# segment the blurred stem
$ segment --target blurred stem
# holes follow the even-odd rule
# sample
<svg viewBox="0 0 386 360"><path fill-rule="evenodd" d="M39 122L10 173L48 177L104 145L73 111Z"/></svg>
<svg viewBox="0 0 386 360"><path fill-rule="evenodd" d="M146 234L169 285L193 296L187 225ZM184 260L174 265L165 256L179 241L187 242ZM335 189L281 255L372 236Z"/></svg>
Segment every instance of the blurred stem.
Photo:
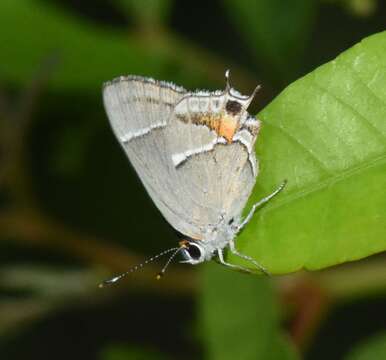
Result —
<svg viewBox="0 0 386 360"><path fill-rule="evenodd" d="M7 124L7 120L10 119L10 114L9 110L10 106L4 90L0 84L0 187L4 187L5 177L7 172L6 168L7 160L7 148L8 142L7 138L9 130L9 124Z"/></svg>
<svg viewBox="0 0 386 360"><path fill-rule="evenodd" d="M339 266L316 274L315 278L319 285L327 294L333 294L333 300L338 303L355 300L359 298L386 294L386 274L385 257L381 255L359 261Z"/></svg>
<svg viewBox="0 0 386 360"><path fill-rule="evenodd" d="M275 281L279 290L283 295L293 293L299 286L316 287L320 289L321 296L328 296L329 301L336 303L340 303L354 300L371 295L376 296L386 294L386 273L385 258L382 256L375 256L355 262L344 264L325 270L314 272L301 272L294 274L275 277Z"/></svg>
<svg viewBox="0 0 386 360"><path fill-rule="evenodd" d="M323 320L323 315L333 306L366 297L373 296L382 296L386 295L386 273L385 260L383 256L376 256L356 262L341 265L333 268L311 273L302 272L291 275L276 277L275 281L282 299L286 305L293 309L293 320L290 327L291 335L298 348L305 350L308 346L313 337L313 335L321 325Z"/></svg>
<svg viewBox="0 0 386 360"><path fill-rule="evenodd" d="M40 214L34 208L29 211L16 209L5 213L0 213L0 233L4 236L10 238L14 241L33 246L39 246L56 250L60 250L70 255L96 267L103 266L117 273L125 272L131 265L143 262L143 257L128 254L127 249L114 245L108 241L72 231L65 226L55 222ZM171 294L177 294L192 293L196 287L196 280L193 272L186 267L181 271L175 267L171 267L161 281L156 281L155 276L159 271L159 266L149 264L131 277L128 283L133 290L148 290ZM106 273L107 278L112 275Z"/></svg>
<svg viewBox="0 0 386 360"><path fill-rule="evenodd" d="M47 54L38 65L34 75L27 85L26 89L22 92L17 106L18 110L16 113L16 121L14 125L20 127L25 134L33 118L33 114L38 105L38 102L49 80L59 65L60 60L58 54L54 53Z"/></svg>
<svg viewBox="0 0 386 360"><path fill-rule="evenodd" d="M0 336L8 336L29 324L47 315L52 312L58 313L61 309L78 308L85 308L90 309L91 306L100 306L123 294L125 287L117 287L108 291L102 291L94 285L98 282L100 276L100 272L90 269L73 271L53 270L44 267L24 266L17 265L9 268L3 266L0 273L1 281L1 286L6 289L27 291L34 295L24 297L16 298L12 296L8 298L3 296L0 300Z"/></svg>
<svg viewBox="0 0 386 360"><path fill-rule="evenodd" d="M6 118L7 120L9 113L9 105L8 100L4 91L0 83L0 126L3 126ZM3 133L1 131L0 135L1 137Z"/></svg>
<svg viewBox="0 0 386 360"><path fill-rule="evenodd" d="M313 277L300 274L286 277L278 280L282 293L282 297L286 305L290 305L294 312L292 315L292 321L289 328L292 339L297 348L304 350L308 345L318 327L320 327L323 315L331 304L329 297L319 285Z"/></svg>
<svg viewBox="0 0 386 360"><path fill-rule="evenodd" d="M42 60L30 82L21 94L18 103L15 107L19 110L8 111L2 122L2 148L4 160L2 167L2 181L9 192L13 201L20 206L27 207L36 206L37 202L32 189L32 181L29 176L28 168L27 149L27 136L33 116L34 111L45 86L56 67L57 59L54 55L50 55Z"/></svg>

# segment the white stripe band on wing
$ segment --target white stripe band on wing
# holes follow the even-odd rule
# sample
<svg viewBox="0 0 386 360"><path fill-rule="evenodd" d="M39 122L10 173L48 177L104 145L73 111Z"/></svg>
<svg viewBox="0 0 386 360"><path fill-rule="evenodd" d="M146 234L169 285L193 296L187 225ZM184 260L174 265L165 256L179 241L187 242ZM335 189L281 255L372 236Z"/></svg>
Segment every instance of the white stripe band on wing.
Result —
<svg viewBox="0 0 386 360"><path fill-rule="evenodd" d="M172 160L175 167L177 167L186 160L190 157L202 153L208 152L214 149L214 147L218 144L225 144L227 143L225 139L222 137L218 137L220 138L216 138L209 143L198 148L175 154L172 155Z"/></svg>
<svg viewBox="0 0 386 360"><path fill-rule="evenodd" d="M251 165L253 175L256 176L257 174L256 165L255 160L253 156L253 152L252 135L246 130L242 130L235 134L233 138L233 142L238 142L245 146L247 150L248 154L248 159Z"/></svg>
<svg viewBox="0 0 386 360"><path fill-rule="evenodd" d="M126 134L120 137L120 140L124 143L126 143L135 138L143 136L149 133L153 130L157 128L161 128L166 126L167 125L166 122L160 122L153 124L148 127L136 130L136 131L126 133Z"/></svg>

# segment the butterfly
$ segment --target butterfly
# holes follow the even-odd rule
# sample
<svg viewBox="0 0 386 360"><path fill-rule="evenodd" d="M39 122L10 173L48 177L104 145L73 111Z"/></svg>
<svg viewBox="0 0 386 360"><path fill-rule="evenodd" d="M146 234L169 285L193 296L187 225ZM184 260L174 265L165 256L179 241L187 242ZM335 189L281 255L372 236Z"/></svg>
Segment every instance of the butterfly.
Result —
<svg viewBox="0 0 386 360"><path fill-rule="evenodd" d="M167 250L146 261L150 262L167 253L173 253L157 277L162 276L170 262L178 253L182 254L185 263L196 264L215 258L222 264L232 268L246 271L249 269L226 262L223 249L228 248L234 254L253 263L261 272L268 273L256 260L238 251L235 245L235 238L251 219L257 208L270 200L284 188L285 181L273 192L254 205L246 217L242 218L241 214L254 186L259 169L254 148L262 123L246 111L261 86L257 86L250 97L242 95L230 85L229 70L225 73L226 85L224 90L210 91L189 91L172 83L134 75L118 78L104 84L103 93L104 104L113 132L130 161L151 198L164 217L183 237L178 246ZM104 282L103 284L113 283L142 266L141 264L122 274Z"/></svg>

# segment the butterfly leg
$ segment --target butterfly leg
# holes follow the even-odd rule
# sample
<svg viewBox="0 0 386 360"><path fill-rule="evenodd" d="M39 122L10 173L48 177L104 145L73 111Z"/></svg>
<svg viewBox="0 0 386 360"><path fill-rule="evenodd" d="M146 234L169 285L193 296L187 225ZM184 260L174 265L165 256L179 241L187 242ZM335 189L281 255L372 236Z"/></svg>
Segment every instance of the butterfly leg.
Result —
<svg viewBox="0 0 386 360"><path fill-rule="evenodd" d="M225 266L238 270L239 270L250 273L252 272L248 269L241 266L236 265L232 264L229 263L224 260L223 251L222 249L217 249L218 258L220 263Z"/></svg>
<svg viewBox="0 0 386 360"><path fill-rule="evenodd" d="M252 218L254 214L257 209L258 208L269 201L279 193L282 191L285 186L287 182L285 179L276 190L253 205L252 208L246 217L241 223L238 227L236 233L240 232L249 222Z"/></svg>
<svg viewBox="0 0 386 360"><path fill-rule="evenodd" d="M250 262L263 273L266 275L270 275L268 271L254 259L251 257L241 253L236 249L234 240L232 240L229 242L229 246L230 250L233 254L238 256L245 260L249 261Z"/></svg>

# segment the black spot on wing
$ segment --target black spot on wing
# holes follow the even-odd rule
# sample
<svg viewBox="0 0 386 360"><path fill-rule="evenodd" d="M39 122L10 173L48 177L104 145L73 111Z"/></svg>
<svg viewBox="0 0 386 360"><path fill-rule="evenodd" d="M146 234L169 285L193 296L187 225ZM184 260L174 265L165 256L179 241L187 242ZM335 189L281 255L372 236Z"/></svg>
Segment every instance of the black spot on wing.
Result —
<svg viewBox="0 0 386 360"><path fill-rule="evenodd" d="M230 100L226 103L226 107L225 108L227 112L228 113L232 115L236 115L240 112L242 108L242 104L237 101L231 100Z"/></svg>

